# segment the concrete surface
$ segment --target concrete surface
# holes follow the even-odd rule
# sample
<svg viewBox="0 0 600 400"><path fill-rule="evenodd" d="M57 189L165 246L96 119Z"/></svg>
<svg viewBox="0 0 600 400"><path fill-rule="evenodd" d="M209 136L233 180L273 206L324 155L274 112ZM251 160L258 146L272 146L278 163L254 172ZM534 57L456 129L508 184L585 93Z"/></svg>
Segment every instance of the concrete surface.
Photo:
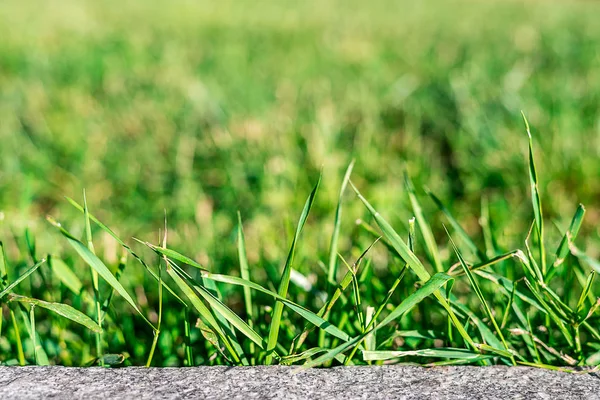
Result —
<svg viewBox="0 0 600 400"><path fill-rule="evenodd" d="M521 367L450 367L426 369L417 367L397 366L379 367L354 367L326 369L314 369L295 374L293 367L242 367L152 368L123 368L119 369L46 367L0 367L0 399L181 399L185 398L230 399L463 399L600 399L600 376L596 374L571 374Z"/></svg>

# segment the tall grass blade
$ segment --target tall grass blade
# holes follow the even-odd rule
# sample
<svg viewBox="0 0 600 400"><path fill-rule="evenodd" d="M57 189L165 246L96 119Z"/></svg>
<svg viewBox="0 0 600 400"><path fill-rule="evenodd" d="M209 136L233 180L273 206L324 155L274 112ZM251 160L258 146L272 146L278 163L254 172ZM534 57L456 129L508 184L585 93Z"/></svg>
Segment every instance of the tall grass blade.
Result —
<svg viewBox="0 0 600 400"><path fill-rule="evenodd" d="M318 189L321 179L320 175L318 180L312 191L307 199L300 217L292 243L282 273L278 290L278 295L282 297L287 297L292 266L293 265L296 246L301 232L307 219ZM277 301L273 309L267 344L267 348L268 354L265 361L267 365L271 364L273 356L271 354L275 349L277 345L283 309L283 302Z"/></svg>
<svg viewBox="0 0 600 400"><path fill-rule="evenodd" d="M546 262L546 258L544 242L544 229L543 216L540 192L539 191L538 178L535 166L533 151L533 144L532 137L528 121L523 112L522 113L523 119L525 123L527 133L529 141L529 170L530 184L535 223L537 230L539 242L539 254L541 262L541 270L544 277L547 271Z"/></svg>
<svg viewBox="0 0 600 400"><path fill-rule="evenodd" d="M343 179L339 194L334 221L334 227L330 243L328 269L328 281L330 286L336 281L338 261L337 257L339 236L341 224L342 208L343 196L351 175L354 165L354 159L348 166Z"/></svg>

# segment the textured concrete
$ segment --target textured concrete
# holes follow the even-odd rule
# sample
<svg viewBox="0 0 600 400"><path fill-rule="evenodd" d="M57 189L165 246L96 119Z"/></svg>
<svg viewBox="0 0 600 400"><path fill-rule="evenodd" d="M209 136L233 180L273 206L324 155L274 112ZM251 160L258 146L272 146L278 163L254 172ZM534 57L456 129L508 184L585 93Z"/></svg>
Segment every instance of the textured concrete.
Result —
<svg viewBox="0 0 600 400"><path fill-rule="evenodd" d="M520 367L451 367L427 369L416 367L387 366L383 367L356 367L325 369L314 369L295 374L292 367L229 368L225 367L171 368L124 368L118 369L46 367L0 367L0 399L178 399L182 398L239 399L375 399L563 399L600 399L600 376L593 374L570 374Z"/></svg>

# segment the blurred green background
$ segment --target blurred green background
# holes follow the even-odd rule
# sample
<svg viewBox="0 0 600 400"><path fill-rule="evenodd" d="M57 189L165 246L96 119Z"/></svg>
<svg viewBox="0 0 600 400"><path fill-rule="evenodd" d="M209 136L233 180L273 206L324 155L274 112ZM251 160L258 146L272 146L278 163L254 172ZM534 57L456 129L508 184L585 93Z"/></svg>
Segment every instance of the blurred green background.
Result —
<svg viewBox="0 0 600 400"><path fill-rule="evenodd" d="M473 236L480 237L481 198L488 199L500 249L521 246L532 219L526 163L527 138L520 110L527 114L533 133L546 217L564 231L579 201L587 206L584 247L597 256L600 183L600 3L591 1L298 1L54 1L4 0L0 7L0 230L11 257L17 260L25 227L36 233L40 253L59 252L65 241L44 220L49 213L79 234L83 231L83 219L64 199L65 194L80 201L85 188L91 211L126 239L134 236L155 242L165 209L169 218L169 244L219 272L236 269L235 227L238 209L244 220L250 262L272 262L278 269L285 256L294 224L321 169L324 179L300 249L298 268L314 272L317 259L325 260L340 182L345 168L355 158L353 181L382 214L401 227L410 216L402 174L406 168L421 195L426 215L436 221L440 215L422 193L425 186L438 195ZM364 207L348 194L339 249L350 249L356 219L366 217ZM98 231L98 246L113 263L121 252ZM438 241L446 243L441 223L431 222ZM561 235L552 225L549 231L553 249Z"/></svg>

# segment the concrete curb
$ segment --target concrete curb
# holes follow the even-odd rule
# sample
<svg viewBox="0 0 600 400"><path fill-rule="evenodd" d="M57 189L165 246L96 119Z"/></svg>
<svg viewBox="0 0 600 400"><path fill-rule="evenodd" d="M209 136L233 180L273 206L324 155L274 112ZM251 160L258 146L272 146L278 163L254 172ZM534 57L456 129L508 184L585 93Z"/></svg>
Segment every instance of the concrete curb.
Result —
<svg viewBox="0 0 600 400"><path fill-rule="evenodd" d="M445 367L427 369L409 366L360 367L343 367L328 369L314 369L295 374L294 367L268 367L132 368L109 369L95 368L35 367L0 367L0 399L165 399L201 398L214 399L441 399L600 399L600 374L572 374L522 367Z"/></svg>

